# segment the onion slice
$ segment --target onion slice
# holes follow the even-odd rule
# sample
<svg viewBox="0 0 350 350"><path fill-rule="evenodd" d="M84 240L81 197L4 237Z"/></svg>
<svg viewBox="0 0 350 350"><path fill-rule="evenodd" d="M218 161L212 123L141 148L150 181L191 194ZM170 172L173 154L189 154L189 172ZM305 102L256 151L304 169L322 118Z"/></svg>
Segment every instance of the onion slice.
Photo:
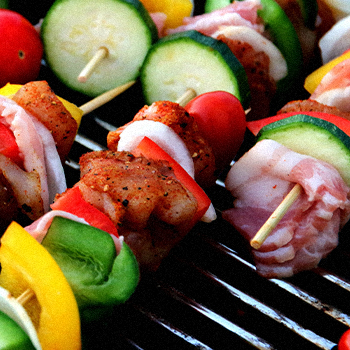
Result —
<svg viewBox="0 0 350 350"><path fill-rule="evenodd" d="M141 121L135 121L127 126L120 135L120 139L118 143L117 151L127 151L132 152L138 145L145 136L146 136L158 145L174 159L178 163L183 167L192 178L194 178L194 165L193 160L187 147L183 141L173 129L163 123L149 120L143 120Z"/></svg>
<svg viewBox="0 0 350 350"><path fill-rule="evenodd" d="M35 349L40 350L42 349L34 326L29 316L23 306L12 296L10 292L0 286L0 310L10 317L12 319L23 329L30 339Z"/></svg>
<svg viewBox="0 0 350 350"><path fill-rule="evenodd" d="M219 28L213 35L214 38L217 38L220 34L231 40L238 40L247 43L252 46L254 50L258 52L262 51L268 56L270 60L269 69L269 73L272 78L276 81L280 80L287 76L288 70L286 61L279 49L271 41L267 39L262 35L253 29L249 27L243 26L224 26Z"/></svg>
<svg viewBox="0 0 350 350"><path fill-rule="evenodd" d="M326 32L320 40L319 45L321 51L321 55L323 63L324 64L339 56L346 50L349 48L348 44L350 39L350 15L338 21L328 32Z"/></svg>

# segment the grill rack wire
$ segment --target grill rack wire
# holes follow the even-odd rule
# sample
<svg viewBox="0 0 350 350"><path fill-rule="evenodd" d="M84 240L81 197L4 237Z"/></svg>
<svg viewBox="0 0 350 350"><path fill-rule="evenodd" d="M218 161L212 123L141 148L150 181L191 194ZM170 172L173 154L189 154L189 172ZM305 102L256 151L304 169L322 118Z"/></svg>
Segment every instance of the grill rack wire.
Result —
<svg viewBox="0 0 350 350"><path fill-rule="evenodd" d="M218 219L211 224L199 223L178 246L174 248L156 273L143 277L134 295L123 305L117 307L101 322L83 326L84 349L137 349L252 349L336 349L339 338L350 326L350 310L349 301L350 241L347 237L348 225L341 231L339 246L314 270L300 273L290 279L265 279L257 275L246 241L220 216L222 211L232 205L232 200L222 181L218 180L216 185L208 193L218 213ZM68 179L74 184L79 178L78 156L86 152L106 149L106 134L117 127L100 117L109 113L90 114L85 116L65 167Z"/></svg>
<svg viewBox="0 0 350 350"><path fill-rule="evenodd" d="M219 180L214 188L207 191L218 213L218 219L210 224L199 223L170 254L163 262L156 273L143 277L134 295L124 304L116 307L103 320L83 326L83 349L124 349L129 350L186 349L276 349L280 350L299 349L336 349L340 337L350 326L350 240L349 236L350 224L345 226L339 236L339 246L314 270L300 273L289 279L265 279L257 275L246 242L230 225L221 219L220 212L232 205L232 199ZM106 148L107 132L129 121L143 105L143 98L139 83L104 106L84 117L74 144L65 166L68 188L79 180L79 157L84 153ZM80 106L90 99L66 88L43 63L39 79L46 79L57 94ZM18 0L12 7L35 23L46 14L52 2L43 2L39 12L33 1ZM195 1L195 14L203 13L205 2ZM294 96L296 100L302 96Z"/></svg>

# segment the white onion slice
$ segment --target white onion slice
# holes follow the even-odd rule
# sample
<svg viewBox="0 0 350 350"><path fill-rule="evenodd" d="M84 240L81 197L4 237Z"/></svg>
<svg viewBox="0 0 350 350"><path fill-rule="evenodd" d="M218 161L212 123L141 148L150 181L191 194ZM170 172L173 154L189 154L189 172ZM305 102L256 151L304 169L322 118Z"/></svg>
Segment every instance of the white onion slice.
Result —
<svg viewBox="0 0 350 350"><path fill-rule="evenodd" d="M253 29L249 27L243 26L223 26L212 35L216 39L219 35L223 35L227 38L233 40L239 40L247 43L252 46L254 50L259 52L261 51L265 53L270 59L269 72L270 76L276 81L280 80L286 76L288 72L287 64L285 59L280 51L271 41L267 39L262 35Z"/></svg>
<svg viewBox="0 0 350 350"><path fill-rule="evenodd" d="M215 220L216 220L217 216L215 209L212 203L211 203L209 207L206 212L201 219L201 221L206 222L204 223L209 223Z"/></svg>
<svg viewBox="0 0 350 350"><path fill-rule="evenodd" d="M0 310L10 317L12 319L23 329L30 339L35 349L40 350L42 349L34 326L31 320L26 311L20 303L12 296L10 292L0 286Z"/></svg>
<svg viewBox="0 0 350 350"><path fill-rule="evenodd" d="M49 194L49 203L52 204L56 195L64 192L67 188L66 179L62 163L59 154L58 154L55 142L51 133L44 125L33 117L33 121L37 131L41 138L43 145L45 163L47 175L47 179Z"/></svg>
<svg viewBox="0 0 350 350"><path fill-rule="evenodd" d="M127 151L132 152L138 145L145 136L146 136L158 145L166 152L178 163L183 167L192 178L194 178L194 165L193 160L186 145L173 129L163 123L149 120L144 120L140 121L135 121L127 126L120 135L120 139L118 144L117 151Z"/></svg>
<svg viewBox="0 0 350 350"><path fill-rule="evenodd" d="M339 56L346 50L350 48L349 41L350 43L350 16L347 16L339 21L327 32L322 37L319 42L323 64L325 64L335 58Z"/></svg>
<svg viewBox="0 0 350 350"><path fill-rule="evenodd" d="M49 211L49 195L45 162L44 155L44 148L42 140L37 131L31 116L25 112L25 110L14 102L14 101L0 95L0 108L1 116L5 118L7 124L13 132L20 151L24 156L24 167L26 171L30 172L34 170L39 174L41 185L41 194L43 202L44 212Z"/></svg>

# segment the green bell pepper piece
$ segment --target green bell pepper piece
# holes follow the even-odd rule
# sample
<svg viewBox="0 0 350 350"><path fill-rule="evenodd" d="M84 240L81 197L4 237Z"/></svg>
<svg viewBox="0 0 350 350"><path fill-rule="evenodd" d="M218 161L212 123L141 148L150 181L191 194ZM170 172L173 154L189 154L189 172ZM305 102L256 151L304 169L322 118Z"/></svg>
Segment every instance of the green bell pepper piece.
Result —
<svg viewBox="0 0 350 350"><path fill-rule="evenodd" d="M261 0L262 9L258 10L258 14L262 19L265 25L266 30L269 31L274 43L280 50L286 61L288 69L288 73L285 78L278 82L278 92L282 94L291 87L299 76L303 68L303 58L300 43L296 32L293 25L281 7L273 0ZM229 5L232 1L228 0L207 0L206 5L206 9L217 9L221 7Z"/></svg>
<svg viewBox="0 0 350 350"><path fill-rule="evenodd" d="M54 258L62 270L70 285L77 300L81 316L87 315L88 321L96 317L112 307L126 301L134 292L139 281L139 270L137 261L130 248L124 242L120 254L116 255L114 240L108 233L97 228L57 216L53 220L49 229L42 243Z"/></svg>
<svg viewBox="0 0 350 350"><path fill-rule="evenodd" d="M209 13L215 10L228 6L232 1L230 0L207 0L205 3L205 9L204 7L205 13Z"/></svg>
<svg viewBox="0 0 350 350"><path fill-rule="evenodd" d="M35 349L29 337L21 327L11 318L6 314L0 310L0 349L15 350L35 350Z"/></svg>
<svg viewBox="0 0 350 350"><path fill-rule="evenodd" d="M287 76L278 82L278 88L279 92L284 92L292 87L299 76L303 68L303 58L301 46L296 32L293 25L281 7L273 0L260 0L262 5L262 9L258 10L258 14L263 20L265 24L265 27L270 33L276 46L278 47L285 59L287 64L288 70Z"/></svg>
<svg viewBox="0 0 350 350"><path fill-rule="evenodd" d="M296 0L300 8L303 18L305 26L312 30L316 29L315 28L318 11L318 5L317 0Z"/></svg>
<svg viewBox="0 0 350 350"><path fill-rule="evenodd" d="M305 26L312 30L315 28L316 20L318 12L318 5L317 0L296 0L296 2L300 8L303 19ZM227 6L234 1L232 0L207 0L205 3L205 14ZM235 0L238 1L245 1L243 0Z"/></svg>

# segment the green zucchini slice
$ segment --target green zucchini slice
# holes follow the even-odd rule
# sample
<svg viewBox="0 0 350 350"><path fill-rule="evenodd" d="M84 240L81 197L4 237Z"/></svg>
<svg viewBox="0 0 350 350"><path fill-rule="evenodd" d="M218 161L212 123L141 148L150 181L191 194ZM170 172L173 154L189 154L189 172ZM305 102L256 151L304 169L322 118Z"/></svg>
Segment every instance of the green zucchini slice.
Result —
<svg viewBox="0 0 350 350"><path fill-rule="evenodd" d="M258 141L265 139L272 139L298 153L308 155L323 161L327 162L336 168L345 182L350 186L350 137L345 133L333 124L324 120L306 115L300 114L292 116L267 125L261 129L258 135Z"/></svg>
<svg viewBox="0 0 350 350"><path fill-rule="evenodd" d="M250 100L250 91L245 70L236 57L224 43L195 31L187 31L166 36L153 45L146 57L145 61L142 67L140 78L146 103L150 104L159 100L167 100L175 102L189 89L194 89L197 95L210 91L221 90L229 92L236 96L241 102L244 108L248 108Z"/></svg>
<svg viewBox="0 0 350 350"><path fill-rule="evenodd" d="M45 17L42 25L41 34L44 45L45 59L51 69L62 82L72 89L93 97L137 78L144 59L153 42L158 39L157 28L140 1L136 0L56 0ZM108 52L107 57L102 59L86 82L80 82L76 79L101 46L107 48Z"/></svg>

